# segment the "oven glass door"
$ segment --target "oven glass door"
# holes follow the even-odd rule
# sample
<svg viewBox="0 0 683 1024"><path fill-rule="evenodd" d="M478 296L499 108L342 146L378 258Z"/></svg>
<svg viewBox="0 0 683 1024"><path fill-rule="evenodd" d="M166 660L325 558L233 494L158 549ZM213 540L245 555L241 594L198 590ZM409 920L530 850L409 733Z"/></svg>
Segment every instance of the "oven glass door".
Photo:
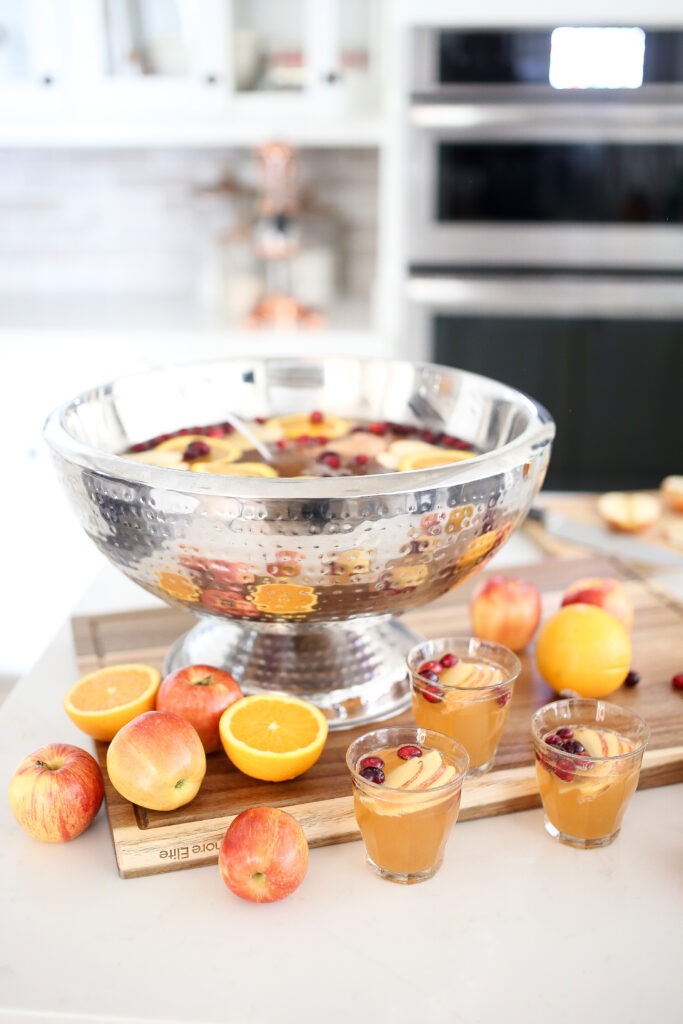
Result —
<svg viewBox="0 0 683 1024"><path fill-rule="evenodd" d="M411 134L409 174L406 181L406 202L412 213L408 221L408 254L412 268L432 265L609 268L683 268L683 113L669 125L641 123L624 125L611 114L603 124L572 110L570 118L536 112L533 106L502 110L501 120L487 122L482 108L474 108L472 125L458 129L414 128Z"/></svg>
<svg viewBox="0 0 683 1024"><path fill-rule="evenodd" d="M624 225L645 224L683 224L683 145L639 144L608 144L592 142L464 142L451 140L436 142L436 217L439 225L457 222L539 224L553 223L586 224L599 223Z"/></svg>

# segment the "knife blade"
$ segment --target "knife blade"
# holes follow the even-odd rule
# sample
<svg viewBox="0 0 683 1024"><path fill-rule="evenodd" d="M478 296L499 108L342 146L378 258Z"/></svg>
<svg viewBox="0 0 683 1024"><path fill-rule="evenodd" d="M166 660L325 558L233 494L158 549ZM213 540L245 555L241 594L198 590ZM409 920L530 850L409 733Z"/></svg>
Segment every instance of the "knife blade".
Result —
<svg viewBox="0 0 683 1024"><path fill-rule="evenodd" d="M549 534L563 540L607 554L633 561L683 569L683 555L637 539L629 535L612 533L604 528L576 521L555 511L536 508L531 508L528 514L529 519L540 522Z"/></svg>

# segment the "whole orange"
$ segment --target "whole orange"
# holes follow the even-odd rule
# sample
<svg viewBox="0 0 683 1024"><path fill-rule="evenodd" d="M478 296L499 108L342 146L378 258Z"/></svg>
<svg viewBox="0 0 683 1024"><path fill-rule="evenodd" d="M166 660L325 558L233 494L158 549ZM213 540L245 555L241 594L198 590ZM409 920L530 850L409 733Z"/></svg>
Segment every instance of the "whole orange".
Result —
<svg viewBox="0 0 683 1024"><path fill-rule="evenodd" d="M539 631L536 643L536 658L539 671L553 689L559 692L565 689L573 690L582 697L597 698L607 696L622 684L629 670L631 661L631 648L629 636L625 628L613 615L594 605L577 603L565 606L548 618Z"/></svg>

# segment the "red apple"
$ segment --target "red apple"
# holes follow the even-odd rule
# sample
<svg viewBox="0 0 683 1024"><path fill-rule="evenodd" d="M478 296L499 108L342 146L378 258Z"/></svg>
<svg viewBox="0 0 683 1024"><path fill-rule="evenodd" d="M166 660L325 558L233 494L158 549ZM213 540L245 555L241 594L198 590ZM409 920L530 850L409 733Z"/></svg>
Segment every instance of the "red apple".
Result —
<svg viewBox="0 0 683 1024"><path fill-rule="evenodd" d="M47 842L61 842L70 840L81 834L88 827L100 808L104 792L102 773L95 759L83 749L68 744L54 743L40 748L21 761L10 781L9 802L12 813L20 825L34 838Z"/></svg>
<svg viewBox="0 0 683 1024"><path fill-rule="evenodd" d="M221 748L218 724L223 711L243 695L239 685L230 674L218 668L205 665L190 665L176 670L164 679L156 695L156 710L175 712L195 727L207 754Z"/></svg>
<svg viewBox="0 0 683 1024"><path fill-rule="evenodd" d="M583 578L575 582L566 590L562 600L562 606L574 603L592 604L599 606L619 620L628 632L633 628L634 613L633 604L625 587L621 582L612 578Z"/></svg>
<svg viewBox="0 0 683 1024"><path fill-rule="evenodd" d="M470 613L474 634L479 638L502 644L513 651L520 651L530 642L538 626L541 615L541 601L540 594L536 587L521 579L496 575L480 584L470 601Z"/></svg>
<svg viewBox="0 0 683 1024"><path fill-rule="evenodd" d="M246 900L256 902L274 902L291 894L302 882L308 866L308 844L303 830L295 818L283 810L267 807L254 807L241 812L228 827L219 852L219 869L226 886L236 895Z"/></svg>
<svg viewBox="0 0 683 1024"><path fill-rule="evenodd" d="M178 714L166 711L150 711L138 716L120 729L110 743L107 753L107 769L112 786L126 799L148 809L163 811L172 810L191 801L198 791L206 771L206 759L203 745L194 727Z"/></svg>
<svg viewBox="0 0 683 1024"><path fill-rule="evenodd" d="M674 512L683 513L683 476L679 475L666 477L660 485L662 494Z"/></svg>

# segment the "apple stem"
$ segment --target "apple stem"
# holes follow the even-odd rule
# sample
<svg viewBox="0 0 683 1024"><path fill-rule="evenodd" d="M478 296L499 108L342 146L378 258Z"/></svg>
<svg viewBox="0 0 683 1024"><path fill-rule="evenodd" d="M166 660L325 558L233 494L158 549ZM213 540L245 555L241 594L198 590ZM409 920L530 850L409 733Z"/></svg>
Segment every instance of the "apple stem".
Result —
<svg viewBox="0 0 683 1024"><path fill-rule="evenodd" d="M253 872L250 877L253 881L259 884L264 884L266 881L266 875L261 872Z"/></svg>
<svg viewBox="0 0 683 1024"><path fill-rule="evenodd" d="M212 675L208 675L198 680L193 680L192 685L201 686L206 686L211 685L212 679Z"/></svg>
<svg viewBox="0 0 683 1024"><path fill-rule="evenodd" d="M175 784L174 788L177 789L181 789L185 783L185 779L181 777Z"/></svg>
<svg viewBox="0 0 683 1024"><path fill-rule="evenodd" d="M46 762L38 759L35 763L35 766L47 769L51 771L56 771L61 767L61 763L54 763L50 764Z"/></svg>

